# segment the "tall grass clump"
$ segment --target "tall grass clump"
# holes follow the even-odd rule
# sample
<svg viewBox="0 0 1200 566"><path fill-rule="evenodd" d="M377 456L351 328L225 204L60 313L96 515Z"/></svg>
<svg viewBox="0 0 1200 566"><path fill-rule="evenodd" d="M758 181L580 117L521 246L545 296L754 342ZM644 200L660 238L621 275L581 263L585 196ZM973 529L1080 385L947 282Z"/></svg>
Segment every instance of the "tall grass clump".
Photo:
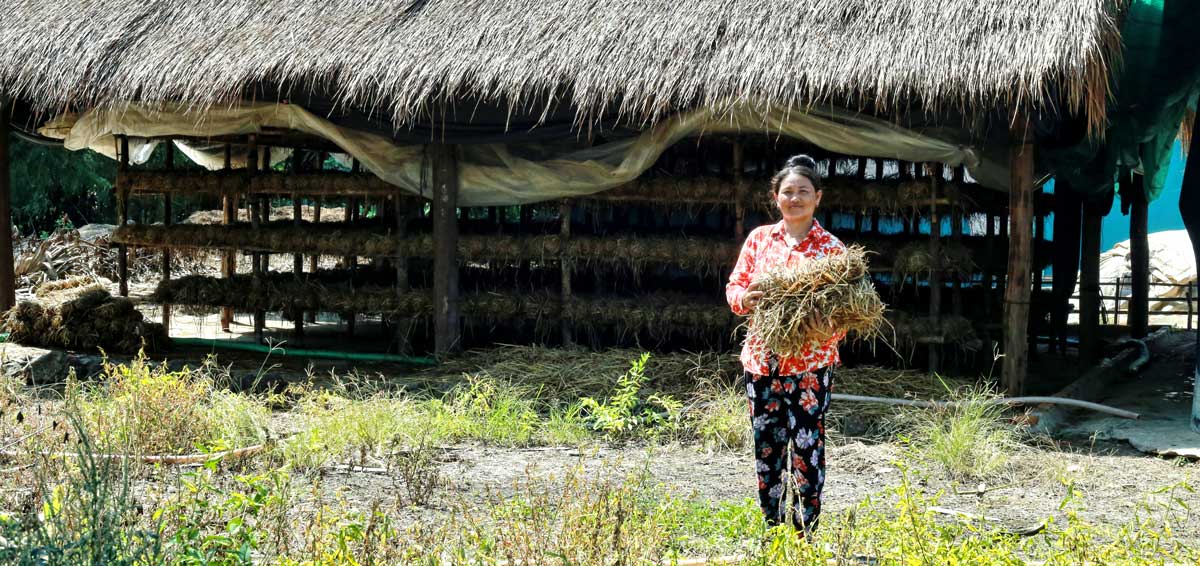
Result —
<svg viewBox="0 0 1200 566"><path fill-rule="evenodd" d="M909 410L903 419L910 424L907 439L908 448L919 461L934 463L947 473L958 479L982 478L994 474L1010 461L1014 453L1023 446L1019 431L1006 419L1004 405L989 402L999 397L994 391L983 386L970 386L950 392L948 403L945 407Z"/></svg>
<svg viewBox="0 0 1200 566"><path fill-rule="evenodd" d="M748 406L745 392L737 386L714 381L709 381L704 384L691 404L691 410L687 413L686 426L703 445L711 449L715 448L733 451L741 451L751 447L753 440Z"/></svg>
<svg viewBox="0 0 1200 566"><path fill-rule="evenodd" d="M170 370L165 364L155 365L140 355L127 364L104 363L102 379L93 384L69 380L67 396L79 410L83 422L97 445L107 451L170 454L248 446L264 442L270 412L260 400L245 394L234 393L220 386L219 381L226 377L211 360L194 369Z"/></svg>

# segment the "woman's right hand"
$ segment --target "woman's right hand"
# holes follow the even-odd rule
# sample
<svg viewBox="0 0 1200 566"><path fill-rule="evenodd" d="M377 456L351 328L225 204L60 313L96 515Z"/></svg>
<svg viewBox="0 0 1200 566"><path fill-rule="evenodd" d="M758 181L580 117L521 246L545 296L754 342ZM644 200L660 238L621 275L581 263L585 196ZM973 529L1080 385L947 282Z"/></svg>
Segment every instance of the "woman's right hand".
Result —
<svg viewBox="0 0 1200 566"><path fill-rule="evenodd" d="M755 308L763 296L763 292L758 289L758 282L753 282L746 288L746 292L742 297L742 308L748 312L752 312Z"/></svg>

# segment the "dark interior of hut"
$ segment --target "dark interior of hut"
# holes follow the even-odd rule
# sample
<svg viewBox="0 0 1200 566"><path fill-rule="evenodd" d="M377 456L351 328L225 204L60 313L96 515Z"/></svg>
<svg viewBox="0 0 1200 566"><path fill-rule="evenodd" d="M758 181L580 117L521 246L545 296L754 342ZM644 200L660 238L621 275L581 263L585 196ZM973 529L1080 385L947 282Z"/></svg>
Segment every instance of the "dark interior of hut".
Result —
<svg viewBox="0 0 1200 566"><path fill-rule="evenodd" d="M684 139L664 152L653 167L633 182L583 198L511 206L458 209L458 255L463 349L498 343L575 343L594 348L631 345L659 350L728 350L740 343L740 321L724 303L723 287L746 232L773 220L768 181L781 163L798 152L813 155L825 179L818 221L845 242L871 250L872 276L890 310L886 341L849 344L842 351L847 363L885 363L975 374L993 369L1000 332L1007 239L1007 195L976 184L964 169L832 154L792 139L764 135L739 137L711 136ZM276 176L275 186L292 194L234 194L227 223L219 210L206 216L214 226L179 224L190 208L221 208L221 175L244 180L245 172L199 172L184 165L166 172L162 157L126 170L126 178L137 178L127 203L142 212L128 215L143 222L120 227L114 241L132 246L177 249L209 249L261 257L267 254L294 255L302 276L262 267L223 281L221 276L191 276L162 281L150 300L177 306L228 307L297 322L300 331L264 330L296 345L332 344L360 349L421 353L432 351L433 222L429 201L379 188L355 163L337 163L322 147L296 150L291 158L255 176ZM286 177L301 174L346 180L336 194L303 194L314 182L290 184ZM337 329L301 328L314 311L338 314ZM1049 263L1051 246L1037 234L1034 279ZM179 195L170 227L156 221L166 194ZM289 218L297 206L313 210L319 205L326 217ZM1052 195L1039 194L1035 205L1038 219L1050 211ZM315 274L316 255L339 258Z"/></svg>

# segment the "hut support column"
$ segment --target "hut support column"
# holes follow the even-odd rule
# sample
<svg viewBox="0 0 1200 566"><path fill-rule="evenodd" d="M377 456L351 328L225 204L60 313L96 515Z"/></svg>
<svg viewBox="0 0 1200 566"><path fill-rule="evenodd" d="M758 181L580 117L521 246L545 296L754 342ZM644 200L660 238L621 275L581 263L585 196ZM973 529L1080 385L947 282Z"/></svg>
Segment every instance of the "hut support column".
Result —
<svg viewBox="0 0 1200 566"><path fill-rule="evenodd" d="M126 188L126 181L129 165L129 146L127 137L120 135L119 140L118 171L116 192L117 198L117 217L119 226L124 226L128 221L128 200L130 196ZM118 250L118 264L119 296L128 297L128 245L119 243Z"/></svg>
<svg viewBox="0 0 1200 566"><path fill-rule="evenodd" d="M172 197L171 192L163 192L163 226L171 226L173 222ZM169 246L162 250L162 274L161 278L164 283L171 280L171 250ZM165 168L170 171L174 166L174 144L169 139L165 144ZM162 304L162 323L165 331L169 336L171 324L171 304Z"/></svg>
<svg viewBox="0 0 1200 566"><path fill-rule="evenodd" d="M1131 298L1128 310L1128 319L1131 337L1137 339L1144 338L1148 333L1149 257L1148 230L1148 204L1144 189L1143 175L1132 173L1132 190L1128 192L1132 198L1130 217Z"/></svg>
<svg viewBox="0 0 1200 566"><path fill-rule="evenodd" d="M432 204L434 255L433 293L434 299L435 352L439 355L455 351L460 347L459 302L457 253L458 230L456 213L459 181L457 146L434 144L426 147L430 159L433 196Z"/></svg>
<svg viewBox="0 0 1200 566"><path fill-rule="evenodd" d="M299 228L302 224L302 201L299 194L293 193L291 196L292 200L293 216L293 224ZM302 339L304 331L304 313L300 311L292 313L294 320L294 331L293 336L294 340L298 342ZM303 275L304 267L304 255L298 253L293 255L293 272L295 277L299 278ZM299 164L299 158L294 161ZM298 150L294 150L298 154Z"/></svg>
<svg viewBox="0 0 1200 566"><path fill-rule="evenodd" d="M1197 141L1198 136L1193 133L1189 147L1182 184L1179 208L1196 256L1197 265L1200 265L1200 145ZM1190 422L1192 430L1200 433L1200 357L1197 357L1194 369L1194 392ZM1200 115L1193 122L1192 132L1197 132L1200 125ZM1196 353L1200 353L1200 333L1197 333Z"/></svg>
<svg viewBox="0 0 1200 566"><path fill-rule="evenodd" d="M1082 208L1081 251L1080 258L1080 310L1079 315L1080 357L1083 367L1089 367L1095 365L1099 358L1099 333L1100 301L1099 260L1100 253L1103 215L1094 202L1086 202Z"/></svg>
<svg viewBox="0 0 1200 566"><path fill-rule="evenodd" d="M313 199L313 224L318 226L321 221L321 213L323 205L323 198L317 197ZM316 273L318 269L319 255L314 254L309 257L309 273ZM311 311L306 314L306 321L309 323L316 323L316 311Z"/></svg>
<svg viewBox="0 0 1200 566"><path fill-rule="evenodd" d="M1024 393L1027 368L1030 285L1029 277L1032 267L1033 185L1033 145L1027 131L1026 117L1023 112L1017 115L1010 130L1010 175L1009 204L1010 220L1007 277L1005 292L1004 326L1005 346L1002 377L1005 390L1011 395L1020 395Z"/></svg>
<svg viewBox="0 0 1200 566"><path fill-rule="evenodd" d="M350 197L347 201L344 216L347 227L352 226L357 218L358 202L355 197ZM351 337L355 334L357 313L353 312L344 313L347 325L346 328L347 336ZM345 256L344 263L350 274L351 279L353 282L357 266L357 256ZM354 168L357 173L357 161Z"/></svg>
<svg viewBox="0 0 1200 566"><path fill-rule="evenodd" d="M9 123L10 107L7 99L0 98L0 310L6 311L15 305L15 274L13 252L11 205L9 133Z"/></svg>
<svg viewBox="0 0 1200 566"><path fill-rule="evenodd" d="M261 217L263 213L263 200L255 195L248 195L252 228L256 233L261 225ZM253 264L253 283L256 287L266 285L263 276L267 263L265 254L255 253ZM256 143L256 136L252 135L249 138L249 148L250 152L247 165L247 177L253 177L259 168L259 154ZM254 339L256 343L263 343L265 324L265 311L256 308L253 315Z"/></svg>
<svg viewBox="0 0 1200 566"><path fill-rule="evenodd" d="M953 243L961 249L962 241L963 210L960 205L960 196L965 176L964 172L965 166L954 169L954 179L955 183L952 191L946 191L949 198L951 210L951 236ZM962 316L963 312L962 292L963 282L963 275L959 273L954 276L951 299L952 313L956 316Z"/></svg>

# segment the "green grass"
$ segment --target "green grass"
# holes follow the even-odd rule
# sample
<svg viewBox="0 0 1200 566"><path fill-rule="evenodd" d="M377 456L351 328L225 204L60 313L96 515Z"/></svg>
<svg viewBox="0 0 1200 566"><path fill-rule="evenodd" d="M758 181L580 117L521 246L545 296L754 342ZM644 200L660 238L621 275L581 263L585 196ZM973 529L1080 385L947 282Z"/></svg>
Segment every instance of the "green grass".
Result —
<svg viewBox="0 0 1200 566"><path fill-rule="evenodd" d="M956 479L976 479L988 477L1002 470L1011 460L1014 453L1023 447L1020 433L1006 417L1005 406L986 402L997 397L993 391L980 387L969 387L951 392L949 399L953 404L944 408L926 409L915 409L907 412L905 420L910 423L906 437L907 446L917 461L933 464Z"/></svg>
<svg viewBox="0 0 1200 566"><path fill-rule="evenodd" d="M105 363L103 377L99 382L69 381L67 393L69 404L77 407L85 427L96 444L106 451L152 454L171 454L242 447L264 442L270 413L262 401L252 396L234 393L221 386L229 378L214 363L208 362L195 369L186 368L176 371L148 362L143 355L126 364Z"/></svg>

